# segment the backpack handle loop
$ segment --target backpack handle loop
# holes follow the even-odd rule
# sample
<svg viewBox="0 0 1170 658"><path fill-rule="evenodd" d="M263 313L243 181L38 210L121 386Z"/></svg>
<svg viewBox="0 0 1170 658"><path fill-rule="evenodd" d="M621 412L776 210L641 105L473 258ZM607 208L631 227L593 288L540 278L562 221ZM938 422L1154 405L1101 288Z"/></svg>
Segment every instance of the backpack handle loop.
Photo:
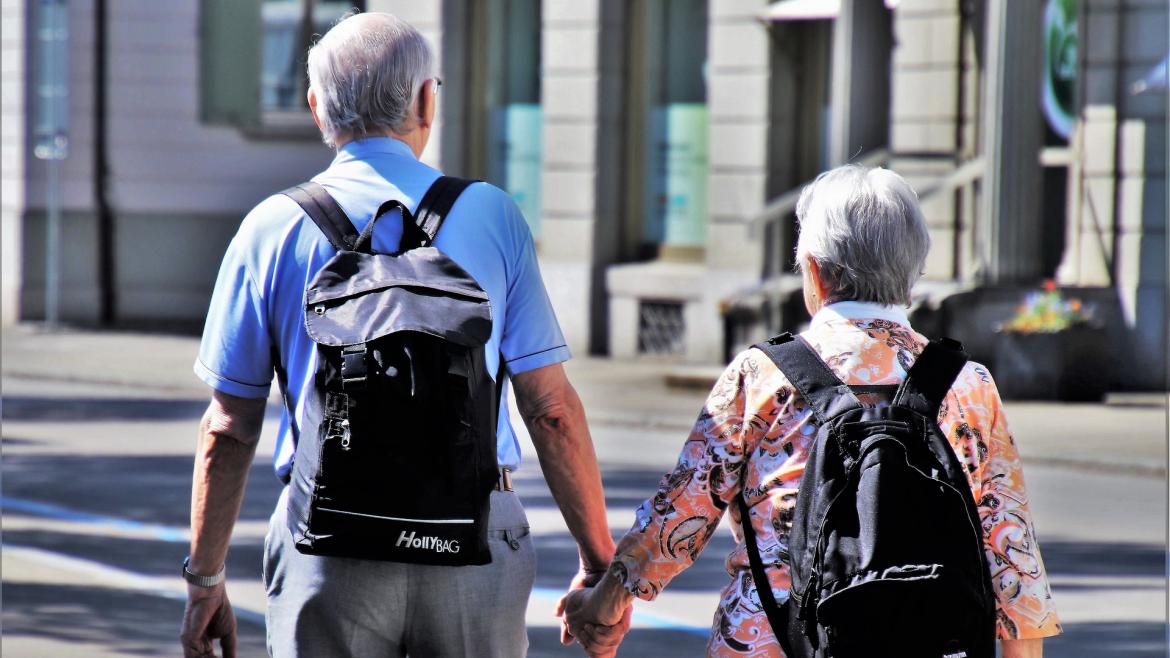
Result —
<svg viewBox="0 0 1170 658"><path fill-rule="evenodd" d="M401 245L408 244L408 235L419 230L409 210L399 200L388 200L380 206L374 216L365 226L352 247L354 252L372 254L372 241L374 228L379 219L396 209L400 211L403 225Z"/></svg>

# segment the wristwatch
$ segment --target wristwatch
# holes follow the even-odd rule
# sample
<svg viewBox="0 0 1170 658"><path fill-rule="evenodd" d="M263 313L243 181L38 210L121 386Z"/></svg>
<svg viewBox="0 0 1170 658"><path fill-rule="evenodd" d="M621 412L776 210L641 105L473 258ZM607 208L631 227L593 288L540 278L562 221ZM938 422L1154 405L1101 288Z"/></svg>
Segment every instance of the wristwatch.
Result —
<svg viewBox="0 0 1170 658"><path fill-rule="evenodd" d="M182 574L184 579L189 583L200 587L209 588L213 587L225 581L225 567L221 567L218 573L209 576L199 575L192 572L188 569L191 559L188 555L183 562Z"/></svg>

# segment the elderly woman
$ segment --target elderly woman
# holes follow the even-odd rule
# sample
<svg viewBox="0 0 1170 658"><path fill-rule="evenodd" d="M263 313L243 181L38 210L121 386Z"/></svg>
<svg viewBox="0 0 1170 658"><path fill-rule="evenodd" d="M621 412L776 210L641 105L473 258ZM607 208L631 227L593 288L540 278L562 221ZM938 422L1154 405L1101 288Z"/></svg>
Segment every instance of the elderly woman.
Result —
<svg viewBox="0 0 1170 658"><path fill-rule="evenodd" d="M606 652L614 634L596 625L616 624L634 597L651 600L692 563L730 507L736 547L725 562L731 579L723 590L707 648L709 656L785 656L754 591L737 499L744 492L762 561L775 567L768 569L771 591L780 605L789 599L790 578L784 560L798 490L817 420L793 386L765 354L751 348L735 357L716 385L684 446L675 470L663 478L657 493L637 510L635 525L619 544L607 574L595 588L571 593L563 602L568 628L589 651ZM930 242L916 194L901 177L890 171L849 165L822 174L803 191L796 210L801 230L796 256L803 275L804 299L813 321L803 336L837 377L849 385L890 385L900 383L929 340L911 329L904 308L910 304L911 289L923 270ZM981 521L985 554L996 599L997 634L1006 658L1042 655L1042 638L1060 633L1060 626L1035 538L1019 458L996 387L985 367L969 361L946 394L937 423L965 470Z"/></svg>

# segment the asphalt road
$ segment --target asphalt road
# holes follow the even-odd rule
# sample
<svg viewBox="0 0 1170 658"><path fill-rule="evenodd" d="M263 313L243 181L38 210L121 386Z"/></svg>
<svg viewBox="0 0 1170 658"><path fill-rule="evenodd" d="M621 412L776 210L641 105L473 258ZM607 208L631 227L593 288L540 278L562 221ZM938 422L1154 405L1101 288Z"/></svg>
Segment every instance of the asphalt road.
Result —
<svg viewBox="0 0 1170 658"><path fill-rule="evenodd" d="M3 380L3 573L3 656L162 656L179 654L177 640L184 588L176 573L186 551L191 459L197 422L206 399L190 390L46 381L9 376ZM1166 656L1167 489L1164 474L1044 464L1026 467L1040 541L1067 633L1047 644L1046 655L1069 658ZM637 606L635 625L620 656L700 656L719 589L724 582L723 559L731 547L730 532L720 531L705 553L654 604ZM627 427L611 418L592 427L603 468L611 525L617 537L631 524L633 509L653 491L661 474L670 468L685 433L677 428ZM532 458L516 480L533 525L539 560L537 586L528 609L532 657L581 655L578 648L560 647L551 606L575 569L575 550ZM228 565L231 591L241 622L241 655L264 655L263 598L259 573L264 527L280 487L268 465L276 416L267 421L261 452L254 467ZM1127 432L1125 411L1101 407L1098 414L1119 414L1102 424ZM1043 428L1044 418L1030 418L1023 409L1020 426Z"/></svg>

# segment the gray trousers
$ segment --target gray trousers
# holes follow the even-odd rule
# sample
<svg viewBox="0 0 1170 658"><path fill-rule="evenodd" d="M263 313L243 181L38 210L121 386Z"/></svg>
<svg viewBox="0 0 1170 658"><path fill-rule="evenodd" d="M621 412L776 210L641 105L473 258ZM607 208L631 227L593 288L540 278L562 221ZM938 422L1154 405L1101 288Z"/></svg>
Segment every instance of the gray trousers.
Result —
<svg viewBox="0 0 1170 658"><path fill-rule="evenodd" d="M527 603L535 578L535 554L526 516L516 493L492 491L489 535L492 563L482 566L447 567L312 556L298 553L286 525L287 488L276 505L265 542L263 575L267 594L267 637L269 653L276 658L353 656L362 658L399 657L525 657L528 646L525 619Z"/></svg>

